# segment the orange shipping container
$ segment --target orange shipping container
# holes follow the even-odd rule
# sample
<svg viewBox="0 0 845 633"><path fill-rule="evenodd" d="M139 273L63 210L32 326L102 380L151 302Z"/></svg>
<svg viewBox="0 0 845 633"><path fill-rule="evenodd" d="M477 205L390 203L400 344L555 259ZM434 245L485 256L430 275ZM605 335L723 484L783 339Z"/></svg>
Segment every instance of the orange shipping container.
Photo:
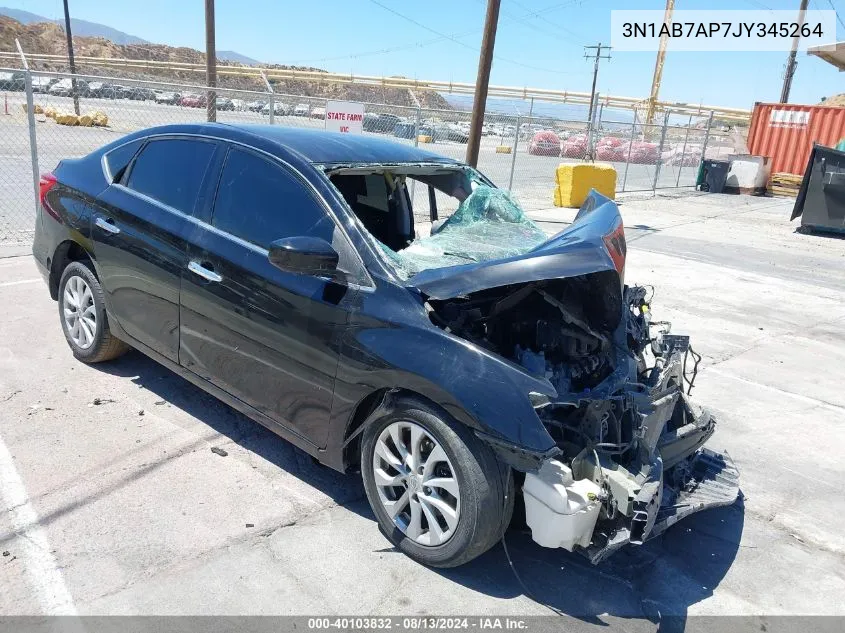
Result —
<svg viewBox="0 0 845 633"><path fill-rule="evenodd" d="M813 144L817 143L834 148L838 142L845 137L845 107L810 106L806 105L755 103L747 143L750 154L770 157L772 173L787 173L799 175L804 174Z"/></svg>

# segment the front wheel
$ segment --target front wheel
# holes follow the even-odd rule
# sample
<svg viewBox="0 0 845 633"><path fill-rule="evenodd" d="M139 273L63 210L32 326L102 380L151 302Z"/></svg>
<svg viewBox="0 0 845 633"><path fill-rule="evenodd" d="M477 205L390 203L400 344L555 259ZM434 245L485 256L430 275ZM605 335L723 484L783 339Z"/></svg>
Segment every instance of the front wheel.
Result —
<svg viewBox="0 0 845 633"><path fill-rule="evenodd" d="M371 423L363 433L361 467L366 494L382 530L396 547L412 558L426 565L443 568L459 566L484 553L500 539L510 520L513 509L513 480L510 469L499 463L491 449L474 435L471 430L426 403L412 398L399 402L388 415Z"/></svg>
<svg viewBox="0 0 845 633"><path fill-rule="evenodd" d="M87 262L73 261L65 268L60 280L58 294L58 306L62 328L67 341L74 355L77 359L87 363L95 363L113 359L123 354L129 349L128 345L111 334L107 320L102 288L96 276Z"/></svg>

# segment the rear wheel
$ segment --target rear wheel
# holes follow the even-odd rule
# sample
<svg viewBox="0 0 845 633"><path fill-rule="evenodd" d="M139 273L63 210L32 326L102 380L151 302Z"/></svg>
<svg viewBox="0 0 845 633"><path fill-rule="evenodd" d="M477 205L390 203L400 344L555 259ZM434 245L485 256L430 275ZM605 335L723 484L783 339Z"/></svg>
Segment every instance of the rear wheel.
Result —
<svg viewBox="0 0 845 633"><path fill-rule="evenodd" d="M61 324L66 339L75 357L85 363L95 363L113 359L125 353L130 347L112 335L109 328L105 311L102 287L87 262L75 261L69 264L62 273L58 291L58 305Z"/></svg>
<svg viewBox="0 0 845 633"><path fill-rule="evenodd" d="M482 442L467 428L424 402L408 399L399 402L390 414L370 424L363 434L361 468L367 497L383 532L397 548L421 563L435 567L453 567L466 563L486 551L498 541L508 524L513 510L513 480L510 469L500 464L490 448Z"/></svg>

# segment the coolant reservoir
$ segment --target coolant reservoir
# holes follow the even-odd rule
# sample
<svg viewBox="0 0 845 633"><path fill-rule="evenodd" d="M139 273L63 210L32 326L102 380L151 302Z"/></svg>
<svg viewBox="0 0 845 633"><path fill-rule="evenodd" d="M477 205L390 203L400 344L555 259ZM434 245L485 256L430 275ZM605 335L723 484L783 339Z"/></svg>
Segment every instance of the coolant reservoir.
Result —
<svg viewBox="0 0 845 633"><path fill-rule="evenodd" d="M564 464L556 460L546 460L536 474L528 473L523 487L527 524L531 528L533 540L542 546L553 548L561 547L571 552L576 544L586 548L589 544L601 506L599 498L601 488L589 479L574 481L571 470Z"/></svg>

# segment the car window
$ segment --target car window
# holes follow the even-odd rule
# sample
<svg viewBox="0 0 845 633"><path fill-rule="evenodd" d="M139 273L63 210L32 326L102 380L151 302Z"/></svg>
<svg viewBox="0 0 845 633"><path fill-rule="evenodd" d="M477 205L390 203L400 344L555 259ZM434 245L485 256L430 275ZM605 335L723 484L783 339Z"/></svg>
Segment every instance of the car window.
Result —
<svg viewBox="0 0 845 633"><path fill-rule="evenodd" d="M334 223L305 184L296 175L252 152L232 148L229 152L221 174L212 220L215 227L261 247L268 248L271 242L285 237L304 236L320 237L331 243L334 230Z"/></svg>
<svg viewBox="0 0 845 633"><path fill-rule="evenodd" d="M151 140L143 149L133 165L126 183L127 187L187 214L191 214L200 191L203 179L210 163L216 146L213 143L188 139Z"/></svg>
<svg viewBox="0 0 845 633"><path fill-rule="evenodd" d="M105 155L106 164L111 175L111 182L116 182L120 180L124 171L144 141L144 139L139 139L123 145L112 150Z"/></svg>

